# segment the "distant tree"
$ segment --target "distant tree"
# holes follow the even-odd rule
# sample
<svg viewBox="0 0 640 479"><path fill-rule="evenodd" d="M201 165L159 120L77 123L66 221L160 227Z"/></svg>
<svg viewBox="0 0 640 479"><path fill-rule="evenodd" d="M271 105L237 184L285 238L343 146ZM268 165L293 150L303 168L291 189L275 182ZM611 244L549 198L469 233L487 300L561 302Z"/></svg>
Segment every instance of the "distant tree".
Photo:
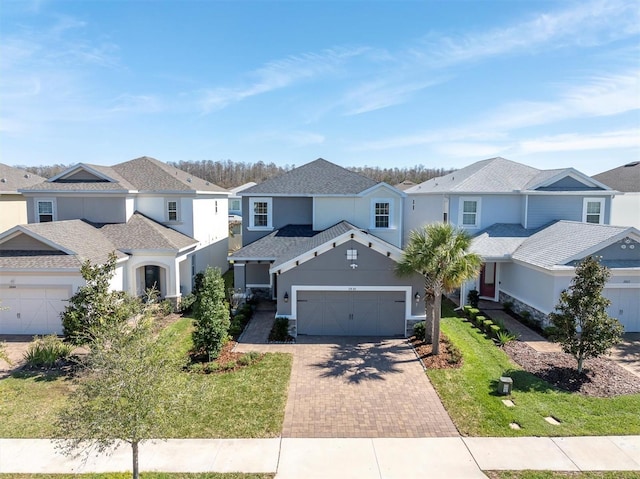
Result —
<svg viewBox="0 0 640 479"><path fill-rule="evenodd" d="M555 330L554 335L566 353L572 354L577 361L577 372L582 373L584 360L597 357L605 353L614 345L619 342L624 329L618 320L611 317L607 314L606 309L610 304L609 300L602 295L603 289L610 276L610 271L600 263L598 258L589 256L577 265L575 275L568 289L561 293L559 302L556 306L556 311L548 315Z"/></svg>
<svg viewBox="0 0 640 479"><path fill-rule="evenodd" d="M79 288L77 292L69 299L69 303L61 315L65 337L74 344L83 344L89 340L90 332L95 330L97 326L115 322L121 322L127 319L136 312L139 304L136 298L131 298L122 292L111 291L109 282L115 273L116 261L116 253L111 253L104 264L93 264L89 261L85 261L81 268L81 274L86 284Z"/></svg>
<svg viewBox="0 0 640 479"><path fill-rule="evenodd" d="M219 268L210 268L206 269L196 295L194 306L194 329L192 335L195 355L205 356L210 361L217 358L227 340L230 323L230 314L229 307L226 301L226 293L225 284Z"/></svg>
<svg viewBox="0 0 640 479"><path fill-rule="evenodd" d="M409 241L403 253L402 259L397 266L397 273L405 276L418 273L424 277L424 289L426 321L425 328L427 339L431 338L433 355L439 355L439 343L442 294L450 292L478 274L482 261L479 255L468 252L471 242L471 237L465 231L449 224L441 223L430 224L419 230L415 230L411 232Z"/></svg>
<svg viewBox="0 0 640 479"><path fill-rule="evenodd" d="M118 439L130 443L132 450L133 479L139 479L139 445L142 440L165 437L177 421L179 412L183 410L181 405L185 399L180 393L186 389L179 385L181 368L184 364L184 359L177 355L167 353L168 348L154 337L151 321L147 316L132 326L127 323L111 323L94 331L89 355L83 363L77 379L77 387L72 392L64 408L59 414L55 426L58 437L67 438L56 444L66 455L77 455L89 452L95 448L99 452L106 452L117 445Z"/></svg>

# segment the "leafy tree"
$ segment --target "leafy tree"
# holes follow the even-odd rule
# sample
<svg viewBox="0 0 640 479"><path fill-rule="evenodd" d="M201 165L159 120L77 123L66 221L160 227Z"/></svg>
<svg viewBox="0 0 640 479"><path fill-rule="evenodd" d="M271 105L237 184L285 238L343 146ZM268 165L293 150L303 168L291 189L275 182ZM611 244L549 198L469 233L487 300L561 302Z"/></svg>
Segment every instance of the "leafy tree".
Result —
<svg viewBox="0 0 640 479"><path fill-rule="evenodd" d="M482 261L479 255L468 252L471 242L471 237L463 230L449 224L439 223L430 224L419 230L415 230L411 232L409 241L403 253L402 259L397 267L397 273L401 275L410 275L417 272L424 277L426 322L425 327L426 336L432 340L432 354L439 354L440 319L442 294L450 292L478 274Z"/></svg>
<svg viewBox="0 0 640 479"><path fill-rule="evenodd" d="M151 319L145 317L132 326L128 323L110 323L93 331L90 352L81 369L77 385L57 419L56 428L58 437L71 438L58 441L57 445L67 455L77 455L89 452L95 448L98 452L106 452L116 447L118 439L129 443L132 449L133 479L139 478L138 458L140 441L158 437L166 437L177 420L183 401L180 371L185 359L176 354L167 354L168 347L154 337Z"/></svg>
<svg viewBox="0 0 640 479"><path fill-rule="evenodd" d="M563 349L566 353L572 354L577 361L577 370L580 374L583 369L583 363L585 359L597 357L605 353L614 345L619 342L623 331L623 327L618 320L611 317L607 314L606 309L610 304L609 300L602 295L603 288L610 276L610 270L601 264L598 258L590 256L579 263L576 268L576 273L568 289L561 293L559 302L556 306L556 311L548 315L555 329L554 336L561 344Z"/></svg>
<svg viewBox="0 0 640 479"><path fill-rule="evenodd" d="M61 314L64 332L67 339L74 344L84 344L89 338L89 332L97 326L113 322L121 322L132 316L138 310L137 299L129 297L122 292L111 291L109 283L115 273L116 261L116 254L111 252L106 263L93 265L88 260L83 263L81 270L81 274L86 283L69 299L69 304Z"/></svg>
<svg viewBox="0 0 640 479"><path fill-rule="evenodd" d="M226 297L225 284L219 268L208 267L202 278L202 282L198 290L194 307L194 329L192 337L196 354L207 357L210 361L217 358L228 337L228 332L230 324L230 315Z"/></svg>

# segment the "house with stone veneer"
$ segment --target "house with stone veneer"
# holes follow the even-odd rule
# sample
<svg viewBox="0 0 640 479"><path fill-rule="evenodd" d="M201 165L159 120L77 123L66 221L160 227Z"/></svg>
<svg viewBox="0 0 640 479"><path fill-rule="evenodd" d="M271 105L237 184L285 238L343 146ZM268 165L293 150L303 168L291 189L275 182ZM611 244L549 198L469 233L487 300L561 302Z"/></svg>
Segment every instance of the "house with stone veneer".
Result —
<svg viewBox="0 0 640 479"><path fill-rule="evenodd" d="M292 334L404 336L411 332L414 323L424 318L423 283L420 275L402 279L396 275L395 268L402 255L404 193L384 183L379 183L322 159L318 159L239 193L242 198L243 222L243 247L229 256L235 275L235 287L265 294L276 301L277 316L288 317Z"/></svg>
<svg viewBox="0 0 640 479"><path fill-rule="evenodd" d="M541 170L501 158L480 161L442 177L432 179L406 190L405 211L405 240L409 231L432 222L447 221L464 229L474 236L472 250L483 256L484 262L479 278L463 286L459 293L461 303L465 303L468 291L475 288L484 300L513 302L516 310L527 310L543 324L558 302L560 292L568 286L575 272L575 263L589 255L598 255L611 270L612 276L603 293L612 301L608 314L619 319L628 331L640 331L640 239L636 228L611 226L612 200L619 193L610 187L571 168Z"/></svg>
<svg viewBox="0 0 640 479"><path fill-rule="evenodd" d="M118 256L118 264L112 287L138 296L151 287L156 287L161 296L177 304L182 296L191 292L195 274L209 266L227 269L228 225L228 191L152 158L143 157L112 166L81 164L71 167L52 178L19 190L26 199L28 224L16 226L0 234L0 301L10 309L0 312L0 334L41 334L61 331L59 312L63 310L67 300L82 282L80 267L83 261L101 262L114 250Z"/></svg>

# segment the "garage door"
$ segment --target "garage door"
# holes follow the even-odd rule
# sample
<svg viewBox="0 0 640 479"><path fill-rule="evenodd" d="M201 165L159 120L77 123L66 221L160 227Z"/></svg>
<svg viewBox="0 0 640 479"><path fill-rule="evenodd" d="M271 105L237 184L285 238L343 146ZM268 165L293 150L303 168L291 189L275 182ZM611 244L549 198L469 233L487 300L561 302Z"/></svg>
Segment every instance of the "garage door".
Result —
<svg viewBox="0 0 640 479"><path fill-rule="evenodd" d="M302 291L298 293L297 312L297 322L298 334L314 335L377 336L405 336L405 293L384 291L367 292L361 291L356 292L336 291Z"/></svg>
<svg viewBox="0 0 640 479"><path fill-rule="evenodd" d="M606 297L612 302L607 311L610 316L618 319L624 327L626 332L640 332L640 290L632 288L605 288L602 295Z"/></svg>
<svg viewBox="0 0 640 479"><path fill-rule="evenodd" d="M4 289L0 291L0 298L3 309L0 313L0 334L63 334L62 325L60 314L66 307L70 289L66 288L44 288L42 289Z"/></svg>

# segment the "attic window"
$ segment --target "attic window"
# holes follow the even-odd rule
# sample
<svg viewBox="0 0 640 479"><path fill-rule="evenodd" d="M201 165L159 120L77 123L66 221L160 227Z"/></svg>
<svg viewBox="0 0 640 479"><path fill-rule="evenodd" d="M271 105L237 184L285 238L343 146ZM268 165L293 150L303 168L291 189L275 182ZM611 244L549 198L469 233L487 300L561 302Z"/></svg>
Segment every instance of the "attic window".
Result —
<svg viewBox="0 0 640 479"><path fill-rule="evenodd" d="M355 249L348 249L346 254L347 258L347 260L357 260L357 250Z"/></svg>

